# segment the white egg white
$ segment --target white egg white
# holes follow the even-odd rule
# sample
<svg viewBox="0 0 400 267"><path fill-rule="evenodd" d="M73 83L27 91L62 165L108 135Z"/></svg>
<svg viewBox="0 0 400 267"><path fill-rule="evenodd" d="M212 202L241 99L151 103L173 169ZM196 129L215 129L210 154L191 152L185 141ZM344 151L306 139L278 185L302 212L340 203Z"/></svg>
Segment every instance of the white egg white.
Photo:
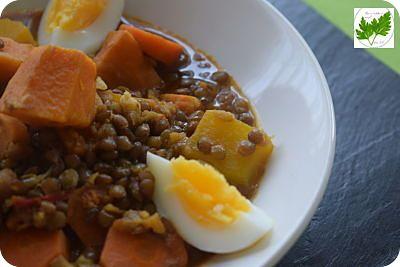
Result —
<svg viewBox="0 0 400 267"><path fill-rule="evenodd" d="M158 212L172 223L177 231L186 242L203 251L215 253L229 253L241 250L250 246L267 234L272 228L272 220L262 210L255 206L249 201L251 209L248 213L244 213L231 224L217 229L212 227L207 227L197 221L187 214L178 197L172 192L165 190L172 184L173 172L169 161L154 154L147 153L147 164L155 179L155 190L153 199L157 207Z"/></svg>
<svg viewBox="0 0 400 267"><path fill-rule="evenodd" d="M119 25L121 16L123 12L125 1L123 0L108 0L106 5L103 11L95 21L88 27L84 29L72 32L67 31L60 29L55 29L51 34L46 31L48 17L52 6L55 0L51 0L46 9L41 20L38 33L38 41L40 45L50 44L64 47L66 48L77 49L89 54L93 55L99 50L107 35L111 31L115 30Z"/></svg>

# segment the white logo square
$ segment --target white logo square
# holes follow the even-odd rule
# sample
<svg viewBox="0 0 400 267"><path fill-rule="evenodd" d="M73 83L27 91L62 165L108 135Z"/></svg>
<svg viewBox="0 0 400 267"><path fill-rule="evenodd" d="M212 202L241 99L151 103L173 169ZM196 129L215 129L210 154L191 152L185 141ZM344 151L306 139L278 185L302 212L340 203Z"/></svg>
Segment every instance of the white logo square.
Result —
<svg viewBox="0 0 400 267"><path fill-rule="evenodd" d="M354 8L354 48L394 48L395 43L394 40L394 29L395 25L394 20L394 8Z"/></svg>

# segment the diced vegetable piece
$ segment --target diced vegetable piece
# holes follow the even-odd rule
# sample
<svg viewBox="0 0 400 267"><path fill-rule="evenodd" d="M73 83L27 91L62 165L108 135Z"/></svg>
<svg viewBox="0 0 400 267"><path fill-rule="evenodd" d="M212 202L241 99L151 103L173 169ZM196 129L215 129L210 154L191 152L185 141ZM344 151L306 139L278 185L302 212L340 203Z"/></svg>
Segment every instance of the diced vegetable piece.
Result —
<svg viewBox="0 0 400 267"><path fill-rule="evenodd" d="M239 154L238 149L239 145L243 140L247 140L249 132L254 128L234 118L233 114L224 111L216 110L208 110L205 113L193 135L190 138L190 143L188 147L184 152L186 158L202 160L210 164L224 174L228 182L236 186L246 186L252 183L252 178L261 177L267 161L273 150L273 144L267 135L263 144L257 145L255 151L249 155L245 156ZM222 145L225 150L225 157L220 159L212 154L206 154L198 150L198 142L203 137L208 138L213 144Z"/></svg>
<svg viewBox="0 0 400 267"><path fill-rule="evenodd" d="M3 230L0 234L0 249L3 256L10 264L20 267L42 267L47 266L57 257L61 255L68 258L68 247L67 240L64 234L61 230L52 232L34 229L30 229L18 232Z"/></svg>
<svg viewBox="0 0 400 267"><path fill-rule="evenodd" d="M26 123L37 126L54 126L61 127L65 126L86 127L90 124L95 114L95 93L96 67L94 63L90 58L80 51L51 46L44 46L42 47L34 48L29 57L20 67L14 76L10 81L0 102L0 111L15 117Z"/></svg>
<svg viewBox="0 0 400 267"><path fill-rule="evenodd" d="M120 86L126 86L132 89L149 89L159 87L161 83L161 79L148 60L144 56L140 47L136 40L126 31L114 31L109 34L101 50L94 59L97 65L98 73L110 88L114 88Z"/></svg>
<svg viewBox="0 0 400 267"><path fill-rule="evenodd" d="M17 42L21 43L25 43L29 44L36 45L36 42L33 37L31 32L30 31L23 23L19 21L15 21L8 19L4 18L6 19L0 19L0 37L7 37L12 39Z"/></svg>
<svg viewBox="0 0 400 267"><path fill-rule="evenodd" d="M0 113L0 159L5 158L12 156L16 152L16 148L19 147L18 149L23 148L28 146L30 140L27 128L22 122L17 119L4 114Z"/></svg>
<svg viewBox="0 0 400 267"><path fill-rule="evenodd" d="M125 30L129 32L138 42L143 51L148 55L153 58L157 60L162 62L167 65L172 65L176 64L180 56L184 51L183 47L179 44L163 37L149 32L130 25L124 24L120 26L120 30Z"/></svg>
<svg viewBox="0 0 400 267"><path fill-rule="evenodd" d="M88 203L84 203L89 200L84 198L91 195L95 198L97 198L93 195L98 191L93 191L92 190L93 194L87 193L90 189L84 187L74 191L70 196L68 203L67 222L86 246L91 247L101 246L106 238L107 233L107 229L102 227L97 223L94 217L92 222L88 218L88 207L86 207Z"/></svg>
<svg viewBox="0 0 400 267"><path fill-rule="evenodd" d="M4 42L4 47L0 51L0 84L6 84L14 75L21 64L28 56L32 50L33 46L29 44L22 44L18 43L11 39L3 37L4 38L0 38L0 42Z"/></svg>
<svg viewBox="0 0 400 267"><path fill-rule="evenodd" d="M123 221L117 220L110 229L101 255L100 264L104 267L165 267L169 266L182 267L187 265L187 254L184 243L180 237L174 233L167 234L166 236L149 232L138 234L134 234L130 232L122 230L124 228L117 225Z"/></svg>
<svg viewBox="0 0 400 267"><path fill-rule="evenodd" d="M201 107L201 103L199 99L195 97L186 95L172 94L165 94L161 96L161 99L165 101L174 103L176 107L184 112L188 115L199 109Z"/></svg>

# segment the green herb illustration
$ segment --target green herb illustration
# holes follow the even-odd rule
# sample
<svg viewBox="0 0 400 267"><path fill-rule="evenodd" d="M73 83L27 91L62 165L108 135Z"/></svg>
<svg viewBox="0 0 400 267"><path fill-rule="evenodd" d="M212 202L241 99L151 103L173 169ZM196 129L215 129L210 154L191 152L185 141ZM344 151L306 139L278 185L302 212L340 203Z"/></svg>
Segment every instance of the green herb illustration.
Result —
<svg viewBox="0 0 400 267"><path fill-rule="evenodd" d="M390 12L386 12L386 13L379 17L378 20L375 17L371 22L367 22L363 16L359 25L359 29L356 29L357 37L357 39L362 40L368 40L368 41L371 46L373 45L375 40L378 35L384 36L388 36L387 35L391 29L391 14Z"/></svg>

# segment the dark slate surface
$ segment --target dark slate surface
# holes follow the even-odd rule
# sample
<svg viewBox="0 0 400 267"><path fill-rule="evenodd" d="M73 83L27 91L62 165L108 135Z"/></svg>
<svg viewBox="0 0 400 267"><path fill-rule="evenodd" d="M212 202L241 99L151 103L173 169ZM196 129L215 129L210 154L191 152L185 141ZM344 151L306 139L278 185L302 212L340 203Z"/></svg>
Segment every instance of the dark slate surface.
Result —
<svg viewBox="0 0 400 267"><path fill-rule="evenodd" d="M307 229L295 245L277 266L384 266L392 262L399 252L400 244L400 76L362 50L353 48L353 42L340 31L299 0L270 0L293 24L303 36L316 55L326 75L334 102L337 126L337 141L336 156L332 175L325 195L321 204Z"/></svg>

